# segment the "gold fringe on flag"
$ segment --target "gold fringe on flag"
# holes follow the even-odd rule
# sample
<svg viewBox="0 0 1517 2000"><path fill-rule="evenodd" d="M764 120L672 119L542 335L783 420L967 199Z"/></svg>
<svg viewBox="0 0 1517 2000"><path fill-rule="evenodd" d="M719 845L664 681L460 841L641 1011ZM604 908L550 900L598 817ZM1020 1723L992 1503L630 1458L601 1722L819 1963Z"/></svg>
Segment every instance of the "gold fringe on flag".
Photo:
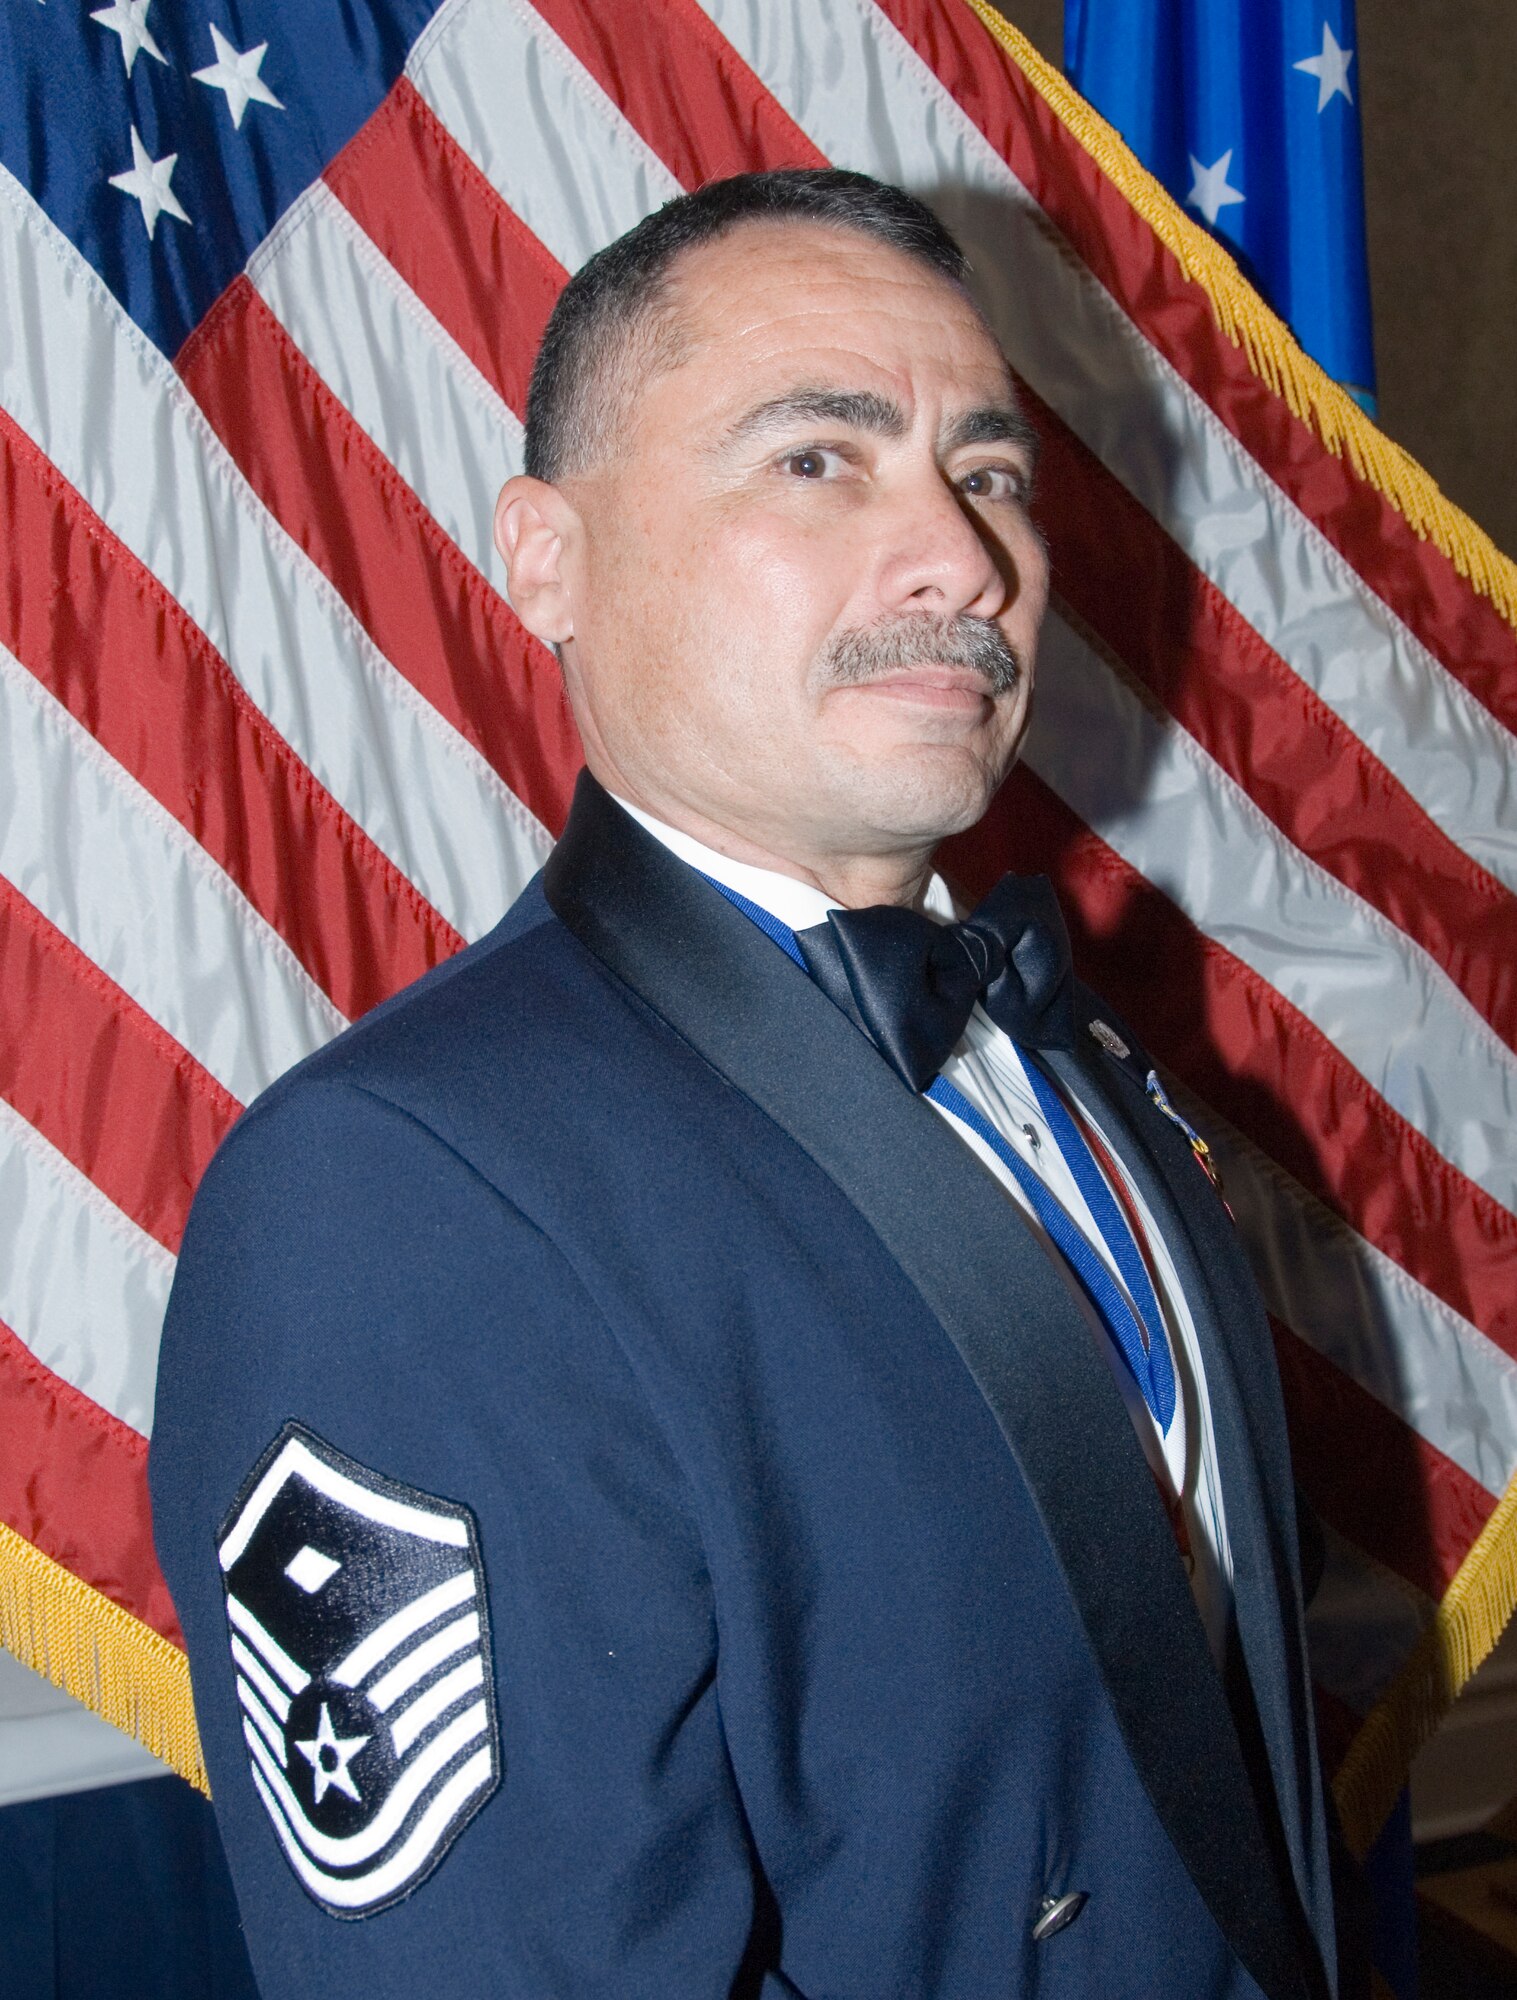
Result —
<svg viewBox="0 0 1517 2000"><path fill-rule="evenodd" d="M0 1645L138 1742L208 1797L209 1787L193 1712L188 1665L183 1651L45 1555L8 1526L0 1522Z"/></svg>
<svg viewBox="0 0 1517 2000"><path fill-rule="evenodd" d="M1381 1830L1405 1782L1412 1758L1433 1733L1451 1702L1495 1646L1517 1603L1517 1484L1514 1480L1475 1541L1413 1652L1359 1730L1332 1784L1346 1838L1362 1857Z"/></svg>
<svg viewBox="0 0 1517 2000"><path fill-rule="evenodd" d="M1356 474L1373 486L1400 512L1420 539L1433 541L1463 577L1517 629L1517 567L1463 511L1450 502L1418 461L1382 433L1350 395L1304 352L1288 328L1249 283L1221 244L1185 211L1131 151L1114 128L985 0L965 0L997 43L1178 262L1184 274L1207 293L1219 328L1245 353L1253 371L1340 459L1345 455Z"/></svg>

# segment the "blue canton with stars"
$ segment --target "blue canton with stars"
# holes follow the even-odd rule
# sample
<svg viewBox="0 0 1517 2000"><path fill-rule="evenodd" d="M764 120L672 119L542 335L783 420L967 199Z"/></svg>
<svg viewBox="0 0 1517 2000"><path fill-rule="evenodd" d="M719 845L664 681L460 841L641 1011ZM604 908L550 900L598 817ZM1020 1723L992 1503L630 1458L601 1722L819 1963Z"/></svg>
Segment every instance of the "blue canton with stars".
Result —
<svg viewBox="0 0 1517 2000"><path fill-rule="evenodd" d="M1363 204L1357 48L1353 0L1066 0L1065 57L1070 78L1189 212L1214 230L1314 359L1373 409L1374 373Z"/></svg>
<svg viewBox="0 0 1517 2000"><path fill-rule="evenodd" d="M429 0L108 0L5 0L0 7L0 159L97 270L134 319L166 353L173 355L280 216L379 105L436 5Z"/></svg>

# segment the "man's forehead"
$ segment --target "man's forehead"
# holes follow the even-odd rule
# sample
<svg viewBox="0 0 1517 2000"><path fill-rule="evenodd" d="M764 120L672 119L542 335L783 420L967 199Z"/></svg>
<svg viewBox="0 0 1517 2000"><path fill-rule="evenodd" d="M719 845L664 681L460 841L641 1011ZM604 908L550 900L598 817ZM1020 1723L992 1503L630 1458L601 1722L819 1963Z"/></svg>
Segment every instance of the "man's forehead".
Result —
<svg viewBox="0 0 1517 2000"><path fill-rule="evenodd" d="M714 240L688 249L673 263L667 280L666 301L690 340L761 349L769 341L798 344L835 337L828 327L854 324L876 337L892 319L903 334L912 326L936 346L973 344L999 359L999 347L976 303L954 279L913 254L861 230L795 219L746 220Z"/></svg>
<svg viewBox="0 0 1517 2000"><path fill-rule="evenodd" d="M848 422L842 399L877 433L910 428L926 406L936 430L954 421L979 424L973 441L988 440L997 427L988 412L1017 410L1010 369L981 312L962 287L918 258L856 230L800 221L749 221L681 255L670 272L664 303L667 344L633 391L634 425L650 438L677 435L710 448L755 431L788 404L799 419L809 395L816 417ZM870 420L870 402L895 406L899 422ZM1008 421L997 434L1015 438L1019 428Z"/></svg>

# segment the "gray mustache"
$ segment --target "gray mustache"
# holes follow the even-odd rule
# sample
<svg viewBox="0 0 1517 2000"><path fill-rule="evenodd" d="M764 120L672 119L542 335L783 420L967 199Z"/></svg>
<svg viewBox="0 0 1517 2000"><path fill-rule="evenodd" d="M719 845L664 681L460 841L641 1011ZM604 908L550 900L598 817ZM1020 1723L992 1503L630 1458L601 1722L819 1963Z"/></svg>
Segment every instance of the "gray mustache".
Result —
<svg viewBox="0 0 1517 2000"><path fill-rule="evenodd" d="M820 654L816 665L824 682L840 686L866 683L886 673L920 665L941 664L966 668L981 674L992 697L1011 692L1022 674L1022 665L1014 649L996 624L961 614L947 619L923 614L837 635Z"/></svg>

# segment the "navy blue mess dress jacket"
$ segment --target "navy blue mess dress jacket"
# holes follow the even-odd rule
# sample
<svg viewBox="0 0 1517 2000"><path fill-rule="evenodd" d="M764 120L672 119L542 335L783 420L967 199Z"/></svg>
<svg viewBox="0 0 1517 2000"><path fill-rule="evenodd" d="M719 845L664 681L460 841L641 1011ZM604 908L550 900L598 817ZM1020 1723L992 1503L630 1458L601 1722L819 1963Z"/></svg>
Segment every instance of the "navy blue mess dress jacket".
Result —
<svg viewBox="0 0 1517 2000"><path fill-rule="evenodd" d="M1236 1660L1216 1670L1163 1509L1114 1383L1059 1275L966 1147L783 952L584 778L563 843L500 927L280 1080L235 1126L195 1200L165 1331L151 1472L158 1549L186 1632L203 1745L253 1961L268 2000L713 2000L730 1994L827 2000L1303 2000L1330 1992L1333 1936L1284 1419L1265 1316L1228 1216L1183 1138L1144 1095L1145 1064L1082 1033L1054 1067L1098 1116L1167 1235L1203 1346L1236 1579Z"/></svg>

